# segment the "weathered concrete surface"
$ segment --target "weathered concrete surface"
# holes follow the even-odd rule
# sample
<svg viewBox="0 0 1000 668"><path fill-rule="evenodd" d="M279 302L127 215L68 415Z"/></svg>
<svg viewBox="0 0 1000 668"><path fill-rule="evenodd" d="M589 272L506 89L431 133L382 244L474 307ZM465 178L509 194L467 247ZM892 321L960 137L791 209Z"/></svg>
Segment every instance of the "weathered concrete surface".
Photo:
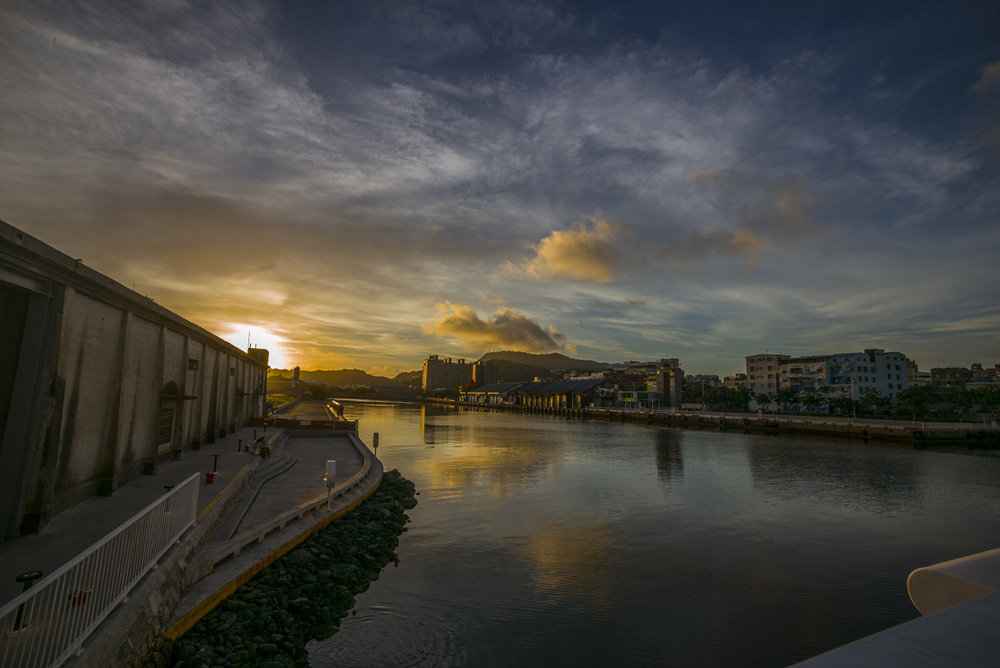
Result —
<svg viewBox="0 0 1000 668"><path fill-rule="evenodd" d="M207 445L240 429L250 417L262 415L267 364L256 355L240 350L211 333L0 220L0 300L7 305L0 344L0 425L0 542L34 533L61 513L94 496L109 496L130 480L149 473L186 450Z"/></svg>
<svg viewBox="0 0 1000 668"><path fill-rule="evenodd" d="M311 463L318 467L332 451L343 460L363 461L368 456L367 477L349 490L336 489L331 510L326 510L325 484L321 483L321 502L316 510L295 516L296 502L302 495L295 480L275 485L265 497L261 495L265 489L292 473L296 467L284 468L258 489L254 482L255 475L266 461L251 455L235 456L235 439L223 439L220 443L232 446L234 459L250 462L250 466L233 477L229 487L215 487L216 494L210 498L198 498L202 516L198 522L160 562L84 644L83 652L64 665L76 667L132 666L173 631L175 636L182 632L178 624L188 628L233 591L306 537L352 509L378 487L383 467L351 432L328 434L326 447L321 444L325 437L308 433L302 453L314 453ZM228 541L220 535L229 514L246 505L247 495L259 496L250 507L262 500L254 517L266 526L259 541L251 537L251 545L217 567L210 567L207 575L192 584L191 570L215 550L224 549ZM271 451L285 457L285 446L298 440L282 432L269 434ZM288 516L278 528L267 528L268 521L283 515ZM255 530L244 518L240 528L245 535L253 535ZM211 458L202 453L200 460L207 468ZM246 444L253 437L247 429L243 440Z"/></svg>

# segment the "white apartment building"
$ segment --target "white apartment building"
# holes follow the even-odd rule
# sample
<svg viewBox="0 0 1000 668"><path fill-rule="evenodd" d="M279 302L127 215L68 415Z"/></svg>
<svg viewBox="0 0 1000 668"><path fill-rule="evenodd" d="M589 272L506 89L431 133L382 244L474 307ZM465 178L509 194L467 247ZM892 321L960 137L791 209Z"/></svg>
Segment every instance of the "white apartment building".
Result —
<svg viewBox="0 0 1000 668"><path fill-rule="evenodd" d="M821 395L829 407L829 402L837 398L848 397L856 401L861 399L868 390L874 390L882 396L894 401L899 392L909 387L906 356L898 352L886 352L881 349L867 349L862 352L843 353L831 355L792 357L780 355L758 355L747 357L748 388L753 389L756 394L775 394L779 388L790 387L800 391L813 390ZM756 410L765 407L760 403L751 401L751 409Z"/></svg>
<svg viewBox="0 0 1000 668"><path fill-rule="evenodd" d="M768 354L749 355L746 359L746 387L751 393L751 397L757 398L766 395L774 396L779 388L780 376L780 365L782 361L788 359L788 355ZM750 410L755 411L769 407L770 403L766 401L758 402L752 398L749 404Z"/></svg>

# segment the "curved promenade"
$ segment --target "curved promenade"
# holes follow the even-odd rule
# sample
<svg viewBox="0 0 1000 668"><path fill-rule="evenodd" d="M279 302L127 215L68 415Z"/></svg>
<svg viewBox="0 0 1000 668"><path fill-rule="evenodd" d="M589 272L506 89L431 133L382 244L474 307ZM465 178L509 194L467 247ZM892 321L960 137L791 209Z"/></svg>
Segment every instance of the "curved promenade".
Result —
<svg viewBox="0 0 1000 668"><path fill-rule="evenodd" d="M322 402L304 402L282 417L283 427L243 427L207 447L183 452L179 460L162 465L154 476L142 476L120 488L112 497L96 497L53 519L39 534L0 545L0 605L18 598L22 590L16 575L35 569L51 574L164 494L165 490L196 473L199 477L196 522L84 642L80 652L62 664L68 666L130 666L163 637L177 637L243 583L314 532L352 510L376 490L383 476L383 466L356 434L353 423L342 423L333 428ZM245 450L258 437L265 436L272 455L265 460ZM324 478L327 461L337 460L337 483L329 497Z"/></svg>

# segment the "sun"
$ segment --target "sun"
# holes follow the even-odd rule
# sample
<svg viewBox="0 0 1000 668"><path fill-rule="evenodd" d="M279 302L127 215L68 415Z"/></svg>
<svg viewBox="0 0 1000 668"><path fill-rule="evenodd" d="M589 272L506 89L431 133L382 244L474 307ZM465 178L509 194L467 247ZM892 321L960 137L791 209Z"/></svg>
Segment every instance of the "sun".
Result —
<svg viewBox="0 0 1000 668"><path fill-rule="evenodd" d="M242 350L250 348L262 348L269 351L269 367L274 368L287 368L290 361L290 351L283 339L269 330L256 326L238 323L228 324L219 336Z"/></svg>

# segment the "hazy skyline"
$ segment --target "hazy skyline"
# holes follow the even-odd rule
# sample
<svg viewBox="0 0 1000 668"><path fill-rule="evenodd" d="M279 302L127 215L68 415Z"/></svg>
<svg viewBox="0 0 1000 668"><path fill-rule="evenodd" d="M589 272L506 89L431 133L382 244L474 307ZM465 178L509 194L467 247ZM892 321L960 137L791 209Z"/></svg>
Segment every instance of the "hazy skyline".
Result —
<svg viewBox="0 0 1000 668"><path fill-rule="evenodd" d="M1000 38L1000 8L995 2L822 4L534 2L5 2L0 10L0 218L236 344L271 348L273 367L360 368L383 375L419 368L427 354L474 358L491 349L557 352L608 362L677 356L687 372L729 374L743 370L745 356L768 351L794 355L880 348L904 352L922 367L1000 363Z"/></svg>

